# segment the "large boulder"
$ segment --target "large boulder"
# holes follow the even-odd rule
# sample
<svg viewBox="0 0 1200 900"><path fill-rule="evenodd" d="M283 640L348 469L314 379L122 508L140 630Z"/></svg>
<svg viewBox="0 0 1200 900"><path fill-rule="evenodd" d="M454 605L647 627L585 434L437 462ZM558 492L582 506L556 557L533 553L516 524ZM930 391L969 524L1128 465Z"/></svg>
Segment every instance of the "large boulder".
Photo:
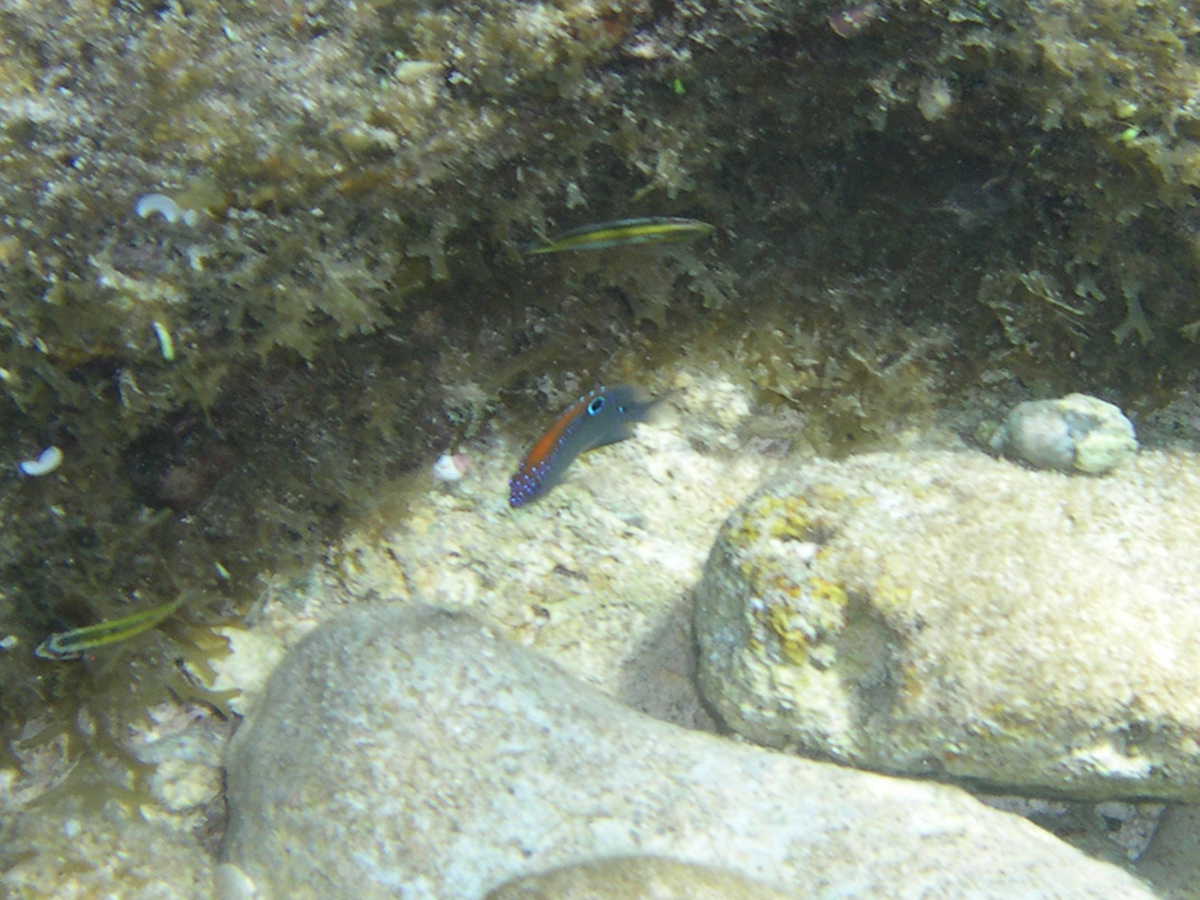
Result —
<svg viewBox="0 0 1200 900"><path fill-rule="evenodd" d="M1079 853L1022 819L986 808L956 787L909 782L801 759L678 728L623 707L466 616L424 608L373 605L354 608L319 628L287 656L230 748L227 761L230 816L220 880L226 897L302 900L477 899L510 880L590 859L648 855L713 866L798 898L829 896L888 898L1113 898L1147 900L1150 896L1131 876Z"/></svg>
<svg viewBox="0 0 1200 900"><path fill-rule="evenodd" d="M701 692L729 725L754 741L880 771L969 781L1018 793L1048 793L1090 799L1129 797L1200 798L1200 469L1194 456L1146 453L1101 480L1037 471L975 453L941 452L927 455L871 454L839 462L811 461L770 483L729 518L716 541L698 592L696 611Z"/></svg>

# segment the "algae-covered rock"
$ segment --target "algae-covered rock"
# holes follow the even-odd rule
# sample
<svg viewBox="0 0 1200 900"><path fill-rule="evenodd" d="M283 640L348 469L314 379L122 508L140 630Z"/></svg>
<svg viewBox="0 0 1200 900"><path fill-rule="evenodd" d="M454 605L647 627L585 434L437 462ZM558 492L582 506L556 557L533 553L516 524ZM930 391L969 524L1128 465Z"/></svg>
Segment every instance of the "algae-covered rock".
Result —
<svg viewBox="0 0 1200 900"><path fill-rule="evenodd" d="M753 740L871 769L983 783L1019 793L1046 792L1082 798L1200 798L1200 609L1194 599L1200 576L1200 464L1193 455L1145 454L1101 481L1026 470L980 454L944 452L927 455L871 454L839 463L812 461L771 482L730 517L715 543L696 599L701 691L730 726Z"/></svg>
<svg viewBox="0 0 1200 900"><path fill-rule="evenodd" d="M698 864L653 857L618 857L581 863L518 879L488 893L485 900L802 900L801 895L776 890L744 876Z"/></svg>
<svg viewBox="0 0 1200 900"><path fill-rule="evenodd" d="M710 865L799 898L838 895L914 900L936 896L1001 900L1043 894L1062 900L1148 900L1149 896L1128 874L1080 854L1024 820L986 808L956 787L908 782L779 754L661 723L612 701L468 617L425 608L368 605L355 608L322 625L290 653L271 678L266 693L233 740L227 757L230 815L220 880L225 896L333 900L477 898L513 879L600 857L647 855Z"/></svg>

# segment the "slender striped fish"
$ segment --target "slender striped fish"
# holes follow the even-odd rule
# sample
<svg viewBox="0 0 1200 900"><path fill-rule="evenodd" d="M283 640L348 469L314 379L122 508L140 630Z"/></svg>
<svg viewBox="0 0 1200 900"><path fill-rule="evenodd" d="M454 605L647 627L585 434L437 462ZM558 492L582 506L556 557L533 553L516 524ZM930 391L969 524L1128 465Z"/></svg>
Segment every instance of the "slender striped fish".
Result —
<svg viewBox="0 0 1200 900"><path fill-rule="evenodd" d="M648 217L624 219L587 225L562 232L545 241L526 245L520 248L526 256L567 251L593 250L649 243L669 243L689 241L709 235L716 226L694 219L671 217Z"/></svg>
<svg viewBox="0 0 1200 900"><path fill-rule="evenodd" d="M34 651L35 655L45 659L66 660L78 658L93 650L123 641L152 628L171 616L182 604L184 597L182 592L179 597L165 603L116 619L105 620L92 625L52 634L43 641Z"/></svg>
<svg viewBox="0 0 1200 900"><path fill-rule="evenodd" d="M539 499L564 480L566 471L575 458L587 451L629 438L636 424L647 420L657 401L642 399L637 389L630 386L616 386L609 388L601 387L582 397L564 411L546 433L534 443L510 479L509 505L514 509Z"/></svg>

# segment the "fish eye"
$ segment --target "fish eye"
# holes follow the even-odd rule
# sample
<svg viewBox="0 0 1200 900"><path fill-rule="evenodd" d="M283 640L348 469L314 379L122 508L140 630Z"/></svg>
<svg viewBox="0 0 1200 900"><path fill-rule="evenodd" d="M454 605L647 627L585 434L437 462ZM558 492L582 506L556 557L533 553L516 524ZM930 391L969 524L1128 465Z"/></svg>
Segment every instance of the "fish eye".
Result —
<svg viewBox="0 0 1200 900"><path fill-rule="evenodd" d="M605 401L603 397L597 397L590 401L586 408L589 415L595 415L600 412L604 405Z"/></svg>

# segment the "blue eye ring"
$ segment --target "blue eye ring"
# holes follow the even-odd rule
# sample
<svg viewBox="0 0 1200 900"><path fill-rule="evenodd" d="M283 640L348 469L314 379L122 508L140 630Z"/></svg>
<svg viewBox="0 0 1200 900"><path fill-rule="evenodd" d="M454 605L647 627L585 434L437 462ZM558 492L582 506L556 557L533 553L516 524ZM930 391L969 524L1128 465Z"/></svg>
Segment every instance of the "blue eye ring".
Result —
<svg viewBox="0 0 1200 900"><path fill-rule="evenodd" d="M602 396L597 396L589 402L586 408L587 413L589 416L593 416L599 413L602 409L605 403L605 398Z"/></svg>

